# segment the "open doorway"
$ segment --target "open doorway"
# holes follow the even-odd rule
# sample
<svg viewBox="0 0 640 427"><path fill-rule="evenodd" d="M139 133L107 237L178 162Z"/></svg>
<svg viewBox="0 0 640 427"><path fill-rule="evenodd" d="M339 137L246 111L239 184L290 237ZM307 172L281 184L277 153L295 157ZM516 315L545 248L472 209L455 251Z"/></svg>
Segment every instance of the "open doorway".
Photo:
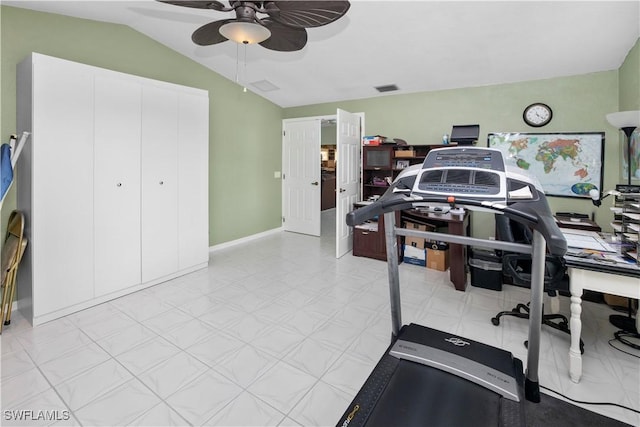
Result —
<svg viewBox="0 0 640 427"><path fill-rule="evenodd" d="M335 208L328 207L324 210L330 212L333 208L335 226L324 229L335 229L336 258L339 258L351 250L352 240L352 231L343 220L359 197L361 137L364 131L364 113L351 113L338 109L335 116L308 117L283 120L283 160L282 165L283 211L283 230L321 237L321 180L323 167L321 138L325 137L326 158L324 162L325 188L326 194L334 194ZM335 173L335 187L331 180ZM327 148L335 144L335 150ZM321 130L325 121L325 131Z"/></svg>
<svg viewBox="0 0 640 427"><path fill-rule="evenodd" d="M336 184L337 148L337 141L336 118L326 118L321 120L321 160L320 164L321 172L321 237L335 240L335 232Z"/></svg>

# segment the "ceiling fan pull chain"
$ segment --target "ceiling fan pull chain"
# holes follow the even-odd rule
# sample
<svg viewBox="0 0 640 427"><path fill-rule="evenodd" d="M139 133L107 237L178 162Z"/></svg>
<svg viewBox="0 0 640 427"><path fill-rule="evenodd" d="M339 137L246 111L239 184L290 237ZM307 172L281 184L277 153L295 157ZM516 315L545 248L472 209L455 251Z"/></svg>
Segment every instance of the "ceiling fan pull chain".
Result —
<svg viewBox="0 0 640 427"><path fill-rule="evenodd" d="M243 92L247 92L247 88L246 85L248 80L247 79L247 43L244 43L244 58L243 87Z"/></svg>
<svg viewBox="0 0 640 427"><path fill-rule="evenodd" d="M239 46L240 45L236 44L236 72L235 81L238 85L239 83Z"/></svg>

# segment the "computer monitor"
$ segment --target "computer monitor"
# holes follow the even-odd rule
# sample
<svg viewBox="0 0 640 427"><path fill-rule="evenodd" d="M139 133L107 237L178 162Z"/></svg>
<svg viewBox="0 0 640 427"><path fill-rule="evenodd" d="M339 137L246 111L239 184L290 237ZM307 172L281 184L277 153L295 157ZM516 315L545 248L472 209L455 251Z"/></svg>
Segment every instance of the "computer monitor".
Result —
<svg viewBox="0 0 640 427"><path fill-rule="evenodd" d="M478 123L473 125L453 125L450 140L452 143L456 143L460 145L470 145L476 143L479 137L479 127Z"/></svg>

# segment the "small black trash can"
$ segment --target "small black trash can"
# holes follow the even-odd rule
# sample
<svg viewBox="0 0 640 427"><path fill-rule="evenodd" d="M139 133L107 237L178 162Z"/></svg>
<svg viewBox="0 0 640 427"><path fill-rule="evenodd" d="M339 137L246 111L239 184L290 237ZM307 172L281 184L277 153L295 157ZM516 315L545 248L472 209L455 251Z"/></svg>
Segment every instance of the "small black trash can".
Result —
<svg viewBox="0 0 640 427"><path fill-rule="evenodd" d="M501 291L503 279L501 258L497 256L494 252L485 250L472 249L470 255L469 262L471 277L471 284L474 286L494 290Z"/></svg>

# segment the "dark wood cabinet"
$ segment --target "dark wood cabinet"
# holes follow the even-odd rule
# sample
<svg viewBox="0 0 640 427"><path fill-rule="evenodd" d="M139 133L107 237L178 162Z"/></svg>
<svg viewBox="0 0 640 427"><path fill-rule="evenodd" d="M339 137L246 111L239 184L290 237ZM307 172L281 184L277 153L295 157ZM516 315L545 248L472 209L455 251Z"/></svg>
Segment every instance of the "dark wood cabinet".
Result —
<svg viewBox="0 0 640 427"><path fill-rule="evenodd" d="M335 173L329 174L322 173L321 182L321 210L335 208L336 204L336 178Z"/></svg>
<svg viewBox="0 0 640 427"><path fill-rule="evenodd" d="M385 261L387 260L385 234L384 218L381 216L362 224L354 227L353 246L353 255L371 258ZM398 256L400 261L402 254L401 238L398 238ZM400 212L396 212L396 222L399 223L400 219ZM354 209L363 205L356 203Z"/></svg>

